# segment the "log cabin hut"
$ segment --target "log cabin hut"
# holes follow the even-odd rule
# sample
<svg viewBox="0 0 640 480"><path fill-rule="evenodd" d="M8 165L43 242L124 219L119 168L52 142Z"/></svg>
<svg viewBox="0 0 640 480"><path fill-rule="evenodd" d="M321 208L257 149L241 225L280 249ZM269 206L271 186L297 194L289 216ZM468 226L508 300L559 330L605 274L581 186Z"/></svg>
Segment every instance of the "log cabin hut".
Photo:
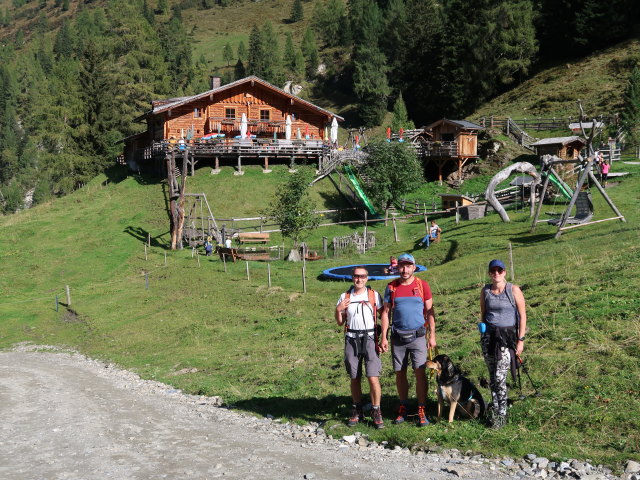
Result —
<svg viewBox="0 0 640 480"><path fill-rule="evenodd" d="M555 137L542 139L532 144L538 156L542 157L544 155L553 155L565 160L573 160L577 159L580 152L585 146L586 142L581 137L575 136L571 136L567 137Z"/></svg>
<svg viewBox="0 0 640 480"><path fill-rule="evenodd" d="M328 134L334 117L339 123L343 118L281 89L255 76L250 76L222 86L219 77L211 77L211 90L193 96L151 101L151 110L138 117L136 121L145 122L147 127L145 131L121 140L124 145L123 161L132 169L166 175L169 155L182 156L182 152L188 151L188 166L192 175L196 162L209 163L214 167L211 173L217 173L221 165L227 164L237 166L236 174L242 174L242 161L264 164L264 171L269 172L269 162L288 163L293 167L296 160L322 162L328 151Z"/></svg>
<svg viewBox="0 0 640 480"><path fill-rule="evenodd" d="M458 171L458 178L461 178L462 168L469 160L478 159L478 131L484 127L465 120L451 120L444 118L424 127L425 140L422 144L421 152L426 164L433 163L437 168L439 182L443 180L443 168L448 164L454 165Z"/></svg>

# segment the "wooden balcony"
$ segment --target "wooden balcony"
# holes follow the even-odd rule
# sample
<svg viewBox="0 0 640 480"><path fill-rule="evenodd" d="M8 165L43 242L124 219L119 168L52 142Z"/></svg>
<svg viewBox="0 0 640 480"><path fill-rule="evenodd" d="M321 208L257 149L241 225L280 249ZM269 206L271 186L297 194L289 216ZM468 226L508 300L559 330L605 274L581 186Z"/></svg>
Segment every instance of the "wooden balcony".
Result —
<svg viewBox="0 0 640 480"><path fill-rule="evenodd" d="M168 155L173 151L178 155L187 148L195 157L269 157L273 158L282 157L310 157L315 158L330 154L330 146L320 140L244 139L231 139L222 138L210 140L179 143L164 141L155 142L152 146L145 149L144 158Z"/></svg>
<svg viewBox="0 0 640 480"><path fill-rule="evenodd" d="M433 141L429 142L425 142L420 144L420 152L423 156L432 157L456 157L459 155L458 150L458 146L457 142L453 141Z"/></svg>

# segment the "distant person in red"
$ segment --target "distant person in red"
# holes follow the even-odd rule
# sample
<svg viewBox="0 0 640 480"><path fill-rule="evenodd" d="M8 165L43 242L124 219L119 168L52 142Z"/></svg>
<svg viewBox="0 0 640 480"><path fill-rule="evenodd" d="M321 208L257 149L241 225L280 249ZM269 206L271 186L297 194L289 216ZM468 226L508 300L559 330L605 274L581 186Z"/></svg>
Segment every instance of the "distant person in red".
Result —
<svg viewBox="0 0 640 480"><path fill-rule="evenodd" d="M601 179L603 187L605 187L607 182L608 175L610 168L610 164L606 161L602 163L601 168Z"/></svg>

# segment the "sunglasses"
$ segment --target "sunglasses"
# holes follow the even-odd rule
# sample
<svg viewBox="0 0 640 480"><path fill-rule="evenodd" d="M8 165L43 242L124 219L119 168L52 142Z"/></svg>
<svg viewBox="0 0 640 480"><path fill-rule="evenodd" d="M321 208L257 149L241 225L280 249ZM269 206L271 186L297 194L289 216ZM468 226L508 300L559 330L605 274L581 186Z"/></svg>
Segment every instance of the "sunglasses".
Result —
<svg viewBox="0 0 640 480"><path fill-rule="evenodd" d="M500 268L493 268L488 271L491 273L501 273L505 271L504 269Z"/></svg>
<svg viewBox="0 0 640 480"><path fill-rule="evenodd" d="M353 277L353 279L367 279L368 277L368 275L362 275L354 274Z"/></svg>

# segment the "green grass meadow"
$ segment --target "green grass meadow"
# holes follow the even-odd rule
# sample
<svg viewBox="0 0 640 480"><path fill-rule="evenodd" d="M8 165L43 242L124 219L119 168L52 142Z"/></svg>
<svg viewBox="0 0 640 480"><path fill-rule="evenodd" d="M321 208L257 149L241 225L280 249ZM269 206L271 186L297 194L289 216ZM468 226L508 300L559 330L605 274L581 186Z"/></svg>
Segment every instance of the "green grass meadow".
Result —
<svg viewBox="0 0 640 480"><path fill-rule="evenodd" d="M512 222L503 224L496 214L456 225L454 217L438 219L444 233L441 242L423 250L416 245L425 230L423 218L397 222L399 242L394 241L393 227L380 223L368 227L376 232L377 247L366 255L348 254L307 263L306 294L302 290L302 265L281 261L271 261L272 288L268 288L267 262L251 262L240 262L224 264L216 257L192 256L192 250L170 251L164 183L141 177L100 177L76 193L20 213L0 218L0 259L4 270L0 280L0 348L9 348L17 342L68 346L194 394L221 395L228 404L259 415L269 414L296 422L323 421L328 432L336 436L350 432L344 422L351 402L342 360L343 336L333 317L334 302L349 284L320 280L323 269L338 265L387 262L389 255L409 251L429 270L421 275L433 288L439 352L449 354L476 384L486 373L478 343L479 289L487 281L486 264L492 257L507 260L511 243L517 284L521 285L528 304L528 331L524 357L540 395L535 397L529 381L523 376L524 401L513 388L509 426L496 432L475 421L438 422L422 430L408 424L393 427L390 421L396 405L395 384L388 354L383 358L383 413L389 426L380 432L366 425L358 428L373 440L417 448L441 447L517 456L532 452L555 459L578 458L619 468L627 458L640 459L640 299L638 295L640 166L617 163L612 170L632 172L606 189L628 222L604 222L568 231L558 241L553 238L557 228L542 223L532 232L528 210L509 212ZM259 167L247 167L244 177L233 176L230 166L214 177L203 167L188 179L188 192L205 192L216 218L256 215L287 175L285 166L274 166L272 174L264 174ZM325 179L313 187L318 209L345 206L332 184ZM322 238L362 231L362 225L319 228L307 240L311 249L320 250ZM600 195L593 190L596 220L614 216ZM72 304L66 307L65 284L70 286ZM431 391L429 412L435 414L434 395ZM279 235L272 234L272 244L282 243ZM381 292L386 282L371 282ZM148 234L152 245L144 252ZM546 211L562 207L547 204ZM427 185L423 192L438 190Z"/></svg>

